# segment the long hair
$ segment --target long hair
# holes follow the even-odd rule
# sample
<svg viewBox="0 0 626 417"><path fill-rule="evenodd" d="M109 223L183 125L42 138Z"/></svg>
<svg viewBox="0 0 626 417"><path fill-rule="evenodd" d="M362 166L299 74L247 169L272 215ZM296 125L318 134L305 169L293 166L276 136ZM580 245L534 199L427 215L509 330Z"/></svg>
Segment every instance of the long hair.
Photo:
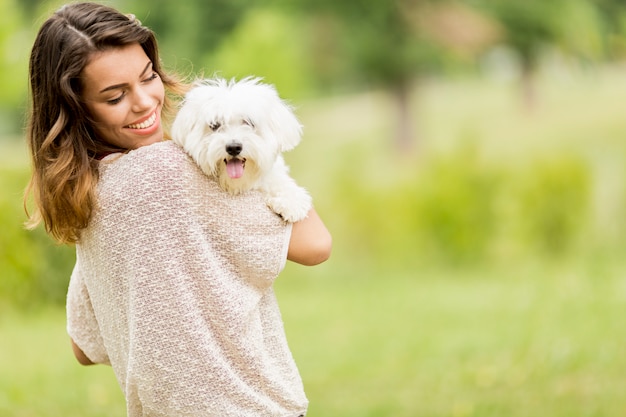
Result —
<svg viewBox="0 0 626 417"><path fill-rule="evenodd" d="M43 221L46 231L59 243L76 243L79 239L81 230L87 227L95 206L95 189L98 178L98 156L106 153L127 151L106 143L97 136L90 116L82 100L81 73L94 53L139 43L152 63L154 71L161 77L166 90L163 112L165 119L170 116L174 108L173 97L184 93L185 85L175 77L164 72L159 59L158 46L154 33L131 15L125 15L110 7L92 3L78 3L64 6L54 13L41 27L32 48L29 65L30 88L32 97L27 134L32 161L33 170L31 179L26 190L25 207L31 194L36 208L29 215L26 226L32 229Z"/></svg>

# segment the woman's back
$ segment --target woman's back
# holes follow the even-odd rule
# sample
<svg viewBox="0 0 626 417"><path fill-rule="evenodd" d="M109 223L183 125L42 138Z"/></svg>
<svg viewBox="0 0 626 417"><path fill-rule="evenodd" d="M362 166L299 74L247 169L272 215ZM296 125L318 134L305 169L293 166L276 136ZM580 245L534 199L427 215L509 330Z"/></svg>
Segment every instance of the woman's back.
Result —
<svg viewBox="0 0 626 417"><path fill-rule="evenodd" d="M85 229L77 246L77 260L68 296L68 332L92 361L111 363L127 398L130 416L141 415L233 415L296 416L306 411L307 403L301 380L286 341L278 307L271 285L285 263L291 228L266 207L261 195L253 192L240 196L233 196L220 190L215 182L204 175L180 148L168 141L140 148L125 155L113 155L102 161L96 208L89 227ZM82 302L87 294L90 304Z"/></svg>

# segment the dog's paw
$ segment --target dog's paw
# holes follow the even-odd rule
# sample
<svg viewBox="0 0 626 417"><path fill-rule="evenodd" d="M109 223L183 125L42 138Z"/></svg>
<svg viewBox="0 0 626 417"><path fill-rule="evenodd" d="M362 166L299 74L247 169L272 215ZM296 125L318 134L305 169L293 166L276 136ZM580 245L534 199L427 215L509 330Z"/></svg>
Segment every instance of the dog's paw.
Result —
<svg viewBox="0 0 626 417"><path fill-rule="evenodd" d="M286 222L293 223L305 219L312 206L312 198L305 189L299 187L296 189L292 190L293 192L267 197L267 204L272 210L283 218Z"/></svg>

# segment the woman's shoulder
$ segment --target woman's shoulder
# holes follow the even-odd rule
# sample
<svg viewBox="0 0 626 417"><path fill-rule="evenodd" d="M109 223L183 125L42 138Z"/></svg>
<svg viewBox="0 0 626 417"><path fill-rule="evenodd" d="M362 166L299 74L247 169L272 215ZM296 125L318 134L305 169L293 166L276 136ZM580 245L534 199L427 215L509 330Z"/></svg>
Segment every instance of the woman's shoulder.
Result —
<svg viewBox="0 0 626 417"><path fill-rule="evenodd" d="M198 169L189 156L182 148L170 140L159 142L133 150L125 154L114 154L107 157L100 162L100 173L101 177L120 176L126 178L141 176L153 177L157 176L159 177L195 173Z"/></svg>
<svg viewBox="0 0 626 417"><path fill-rule="evenodd" d="M166 141L157 142L148 146L144 146L129 152L129 156L150 161L156 160L161 161L166 160L171 162L188 163L190 160L188 155L181 147L171 140L164 140Z"/></svg>
<svg viewBox="0 0 626 417"><path fill-rule="evenodd" d="M131 165L140 168L145 166L152 167L155 165L162 165L166 167L173 165L176 166L190 164L190 158L181 147L172 141L168 140L159 142L132 150L125 154L111 154L102 160L100 170L107 171L112 168L117 169L121 166L127 167Z"/></svg>
<svg viewBox="0 0 626 417"><path fill-rule="evenodd" d="M143 194L151 192L157 193L171 191L170 188L190 187L199 186L206 187L207 178L183 149L172 141L165 141L142 147L125 154L112 155L101 161L99 187L101 191L110 190L117 190L117 194L125 190L130 193L134 192Z"/></svg>

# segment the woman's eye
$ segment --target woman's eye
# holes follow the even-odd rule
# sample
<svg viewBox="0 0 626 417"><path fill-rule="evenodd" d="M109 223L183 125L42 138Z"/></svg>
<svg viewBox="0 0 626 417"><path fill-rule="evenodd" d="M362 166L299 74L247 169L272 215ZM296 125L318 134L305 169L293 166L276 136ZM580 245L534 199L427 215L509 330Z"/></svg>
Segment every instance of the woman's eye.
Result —
<svg viewBox="0 0 626 417"><path fill-rule="evenodd" d="M113 99L107 101L108 104L113 105L120 103L124 96L124 94L121 94L121 95Z"/></svg>
<svg viewBox="0 0 626 417"><path fill-rule="evenodd" d="M159 76L157 72L153 72L151 76L145 80L143 81L147 82L157 79Z"/></svg>

